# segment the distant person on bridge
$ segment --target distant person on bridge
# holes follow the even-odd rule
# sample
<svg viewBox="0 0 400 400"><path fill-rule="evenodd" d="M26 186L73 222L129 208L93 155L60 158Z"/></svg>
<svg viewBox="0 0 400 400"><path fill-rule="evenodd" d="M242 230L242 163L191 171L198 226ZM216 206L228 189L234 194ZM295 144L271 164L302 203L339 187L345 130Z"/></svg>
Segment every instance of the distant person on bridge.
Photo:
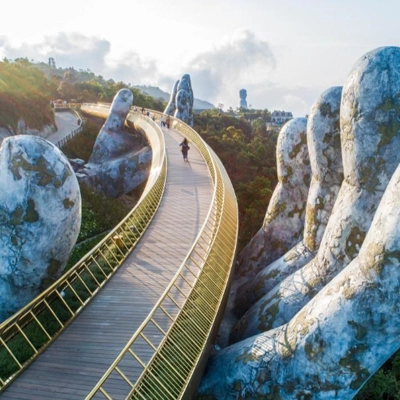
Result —
<svg viewBox="0 0 400 400"><path fill-rule="evenodd" d="M181 150L183 157L184 161L188 162L188 152L190 149L189 144L187 138L183 138L185 139L180 143L181 149Z"/></svg>
<svg viewBox="0 0 400 400"><path fill-rule="evenodd" d="M165 126L165 122L164 115L161 115L160 122L161 127L164 127Z"/></svg>
<svg viewBox="0 0 400 400"><path fill-rule="evenodd" d="M166 124L168 129L170 128L170 117L171 116L167 115L165 123Z"/></svg>

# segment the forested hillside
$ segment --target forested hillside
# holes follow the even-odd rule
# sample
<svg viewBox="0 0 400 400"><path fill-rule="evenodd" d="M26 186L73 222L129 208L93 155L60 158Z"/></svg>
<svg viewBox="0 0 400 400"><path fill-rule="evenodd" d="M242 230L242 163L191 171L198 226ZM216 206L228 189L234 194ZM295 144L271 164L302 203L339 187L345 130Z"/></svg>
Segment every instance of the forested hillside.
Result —
<svg viewBox="0 0 400 400"><path fill-rule="evenodd" d="M50 101L56 94L55 88L42 72L26 59L18 59L11 63L6 59L0 62L0 127L10 128L14 131L16 131L18 120L22 117L30 128L39 130L45 125L54 124L54 117L50 105Z"/></svg>
<svg viewBox="0 0 400 400"><path fill-rule="evenodd" d="M242 112L237 116L222 113L217 110L207 110L195 116L194 128L215 151L223 163L231 179L237 196L239 207L239 222L240 220L238 250L240 251L261 226L272 193L277 183L275 150L278 131L267 131L265 121L260 115L260 110L246 111L246 115ZM251 116L257 116L252 122L248 122ZM264 117L268 117L269 113L264 113Z"/></svg>
<svg viewBox="0 0 400 400"><path fill-rule="evenodd" d="M25 58L19 58L12 61L5 59L0 62L0 127L10 128L15 132L19 118L23 118L28 128L41 130L46 125L54 124L54 117L50 105L51 100L61 99L66 101L87 102L111 102L119 89L130 87L122 82L116 82L111 79L106 81L102 76L97 76L91 71L76 70L72 68L54 68L44 63L34 63ZM166 105L163 101L144 94L138 88L130 88L134 95L136 105L162 111Z"/></svg>

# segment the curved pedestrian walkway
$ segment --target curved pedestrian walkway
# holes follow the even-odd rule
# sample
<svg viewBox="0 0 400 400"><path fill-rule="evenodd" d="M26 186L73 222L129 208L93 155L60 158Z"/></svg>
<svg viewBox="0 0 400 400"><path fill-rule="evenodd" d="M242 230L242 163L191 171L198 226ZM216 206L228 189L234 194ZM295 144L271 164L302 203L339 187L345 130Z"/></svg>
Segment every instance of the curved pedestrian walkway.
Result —
<svg viewBox="0 0 400 400"><path fill-rule="evenodd" d="M73 131L79 127L77 115L72 112L68 111L63 111L61 112L54 112L55 117L55 121L57 128L58 128L56 132L48 136L46 139L52 143L55 144L67 136Z"/></svg>
<svg viewBox="0 0 400 400"><path fill-rule="evenodd" d="M84 399L101 377L142 322L159 298L189 251L205 219L210 206L213 192L211 181L204 161L193 145L190 151L188 163L184 162L179 147L182 137L173 130L164 129L168 164L168 173L165 193L159 208L150 226L132 254L127 258L116 274L87 307L47 350L42 354L0 395L1 399L39 400L46 399Z"/></svg>

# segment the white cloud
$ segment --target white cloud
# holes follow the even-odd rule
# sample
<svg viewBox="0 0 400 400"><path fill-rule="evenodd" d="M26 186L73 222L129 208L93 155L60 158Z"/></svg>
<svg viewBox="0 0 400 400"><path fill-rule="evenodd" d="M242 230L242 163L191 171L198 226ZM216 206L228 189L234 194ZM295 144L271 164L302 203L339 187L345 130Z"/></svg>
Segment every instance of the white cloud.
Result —
<svg viewBox="0 0 400 400"><path fill-rule="evenodd" d="M191 75L192 83L194 91L197 97L216 103L221 100L225 101L221 97L239 99L239 90L249 84L257 82L267 81L268 77L268 72L275 67L275 60L273 55L267 42L256 37L254 33L247 29L241 29L235 33L231 40L217 46L213 49L207 52L203 52L190 61L183 72Z"/></svg>
<svg viewBox="0 0 400 400"><path fill-rule="evenodd" d="M160 73L156 58L143 58L137 51L133 50L118 53L108 40L94 36L90 36L79 33L68 33L62 32L44 37L41 41L31 44L12 45L6 36L0 36L0 56L11 59L26 57L31 60L47 62L49 57L55 57L58 66L65 68L88 69L105 78L133 84L158 86L164 90L170 92L174 82L186 73L190 74L195 97L215 104L222 103L227 107L239 107L239 91L243 88L247 90L247 103L254 108L282 109L293 112L295 116L303 116L309 112L310 106L326 88L312 87L289 87L273 81L275 71L279 69L278 63L267 41L259 38L249 29L240 29L230 39L220 43L210 50L199 54L184 66L170 74Z"/></svg>
<svg viewBox="0 0 400 400"><path fill-rule="evenodd" d="M12 46L5 36L0 37L0 53L4 57L11 59L25 57L31 60L47 62L49 57L55 58L57 66L65 68L70 67L77 69L88 69L108 79L111 78L117 81L121 80L127 83L139 83L150 80L157 81L159 73L157 69L155 60L143 60L137 52L131 51L116 55L112 54L112 48L111 43L107 40L92 36L87 36L80 33L68 33L62 32L55 35L49 36L45 36L42 41L31 44L24 43L19 46Z"/></svg>
<svg viewBox="0 0 400 400"><path fill-rule="evenodd" d="M284 109L288 109L290 110L294 109L298 110L302 110L302 114L306 115L309 111L307 102L304 99L299 96L297 96L292 94L288 94L283 96L283 100L285 105Z"/></svg>

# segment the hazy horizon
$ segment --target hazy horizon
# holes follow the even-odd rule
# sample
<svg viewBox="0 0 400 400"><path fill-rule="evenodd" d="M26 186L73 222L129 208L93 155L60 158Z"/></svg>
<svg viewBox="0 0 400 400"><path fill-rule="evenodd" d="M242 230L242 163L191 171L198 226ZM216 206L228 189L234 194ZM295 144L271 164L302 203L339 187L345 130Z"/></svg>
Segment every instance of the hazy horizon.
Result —
<svg viewBox="0 0 400 400"><path fill-rule="evenodd" d="M400 3L390 0L380 2L355 0L351 2L322 0L318 2L307 0L300 2L285 0L251 0L239 3L223 0L197 2L178 0L163 1L159 0L148 1L140 0L127 4L121 1L110 3L105 8L90 0L83 3L73 0L65 4L46 0L31 2L24 0L7 4L0 40L0 56L11 59L25 57L36 62L47 62L49 57L54 57L59 68L89 69L97 75L135 85L152 85L170 93L173 83L185 73L190 74L195 97L217 105L222 102L224 109L239 107L239 89L247 89L247 104L253 108L292 111L295 116L304 116L320 94L330 87L344 85L348 73L357 60L365 53L378 47L400 45L400 36L396 31Z"/></svg>

